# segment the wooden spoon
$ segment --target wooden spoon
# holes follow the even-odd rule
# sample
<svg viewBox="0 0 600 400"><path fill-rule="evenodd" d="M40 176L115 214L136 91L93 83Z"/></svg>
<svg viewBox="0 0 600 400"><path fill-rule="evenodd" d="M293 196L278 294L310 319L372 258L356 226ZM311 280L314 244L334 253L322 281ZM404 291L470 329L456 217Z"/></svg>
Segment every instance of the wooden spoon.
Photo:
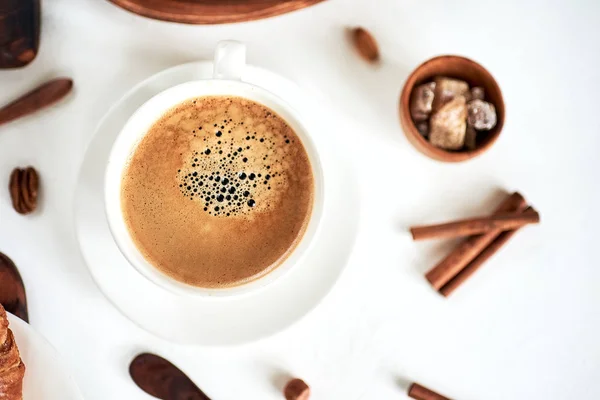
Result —
<svg viewBox="0 0 600 400"><path fill-rule="evenodd" d="M162 357L148 353L144 353L135 357L131 363L129 369L130 374L134 382L145 392L157 398L164 400L210 400L210 398L205 394L192 382L190 378L186 375L174 365Z"/></svg>
<svg viewBox="0 0 600 400"><path fill-rule="evenodd" d="M20 275L15 265L9 257L2 253L0 253L0 304L2 304L7 311L29 323L26 296L24 285Z"/></svg>
<svg viewBox="0 0 600 400"><path fill-rule="evenodd" d="M35 112L53 104L65 97L71 90L73 86L73 81L68 78L59 78L46 83L0 109L0 125L4 124Z"/></svg>

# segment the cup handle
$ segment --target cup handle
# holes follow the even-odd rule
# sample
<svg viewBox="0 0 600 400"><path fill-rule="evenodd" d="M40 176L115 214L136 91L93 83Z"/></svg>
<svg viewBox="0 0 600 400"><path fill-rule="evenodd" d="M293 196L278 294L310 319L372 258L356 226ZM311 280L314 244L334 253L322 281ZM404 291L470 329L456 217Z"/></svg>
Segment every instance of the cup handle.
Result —
<svg viewBox="0 0 600 400"><path fill-rule="evenodd" d="M244 69L246 65L246 47L243 43L236 41L222 41L217 44L214 56L214 70L213 75L214 79L233 80L240 80Z"/></svg>

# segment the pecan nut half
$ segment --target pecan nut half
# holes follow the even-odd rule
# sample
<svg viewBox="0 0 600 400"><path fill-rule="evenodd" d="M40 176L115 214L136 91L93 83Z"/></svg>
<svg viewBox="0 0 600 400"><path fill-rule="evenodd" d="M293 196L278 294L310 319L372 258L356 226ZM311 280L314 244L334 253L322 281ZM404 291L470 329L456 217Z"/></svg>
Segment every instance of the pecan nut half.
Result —
<svg viewBox="0 0 600 400"><path fill-rule="evenodd" d="M353 43L360 56L365 60L371 63L377 63L380 59L380 54L379 47L375 39L370 32L363 28L359 27L352 29L351 34Z"/></svg>
<svg viewBox="0 0 600 400"><path fill-rule="evenodd" d="M296 378L289 381L286 385L284 389L284 395L287 400L309 400L310 396L310 387L301 379Z"/></svg>
<svg viewBox="0 0 600 400"><path fill-rule="evenodd" d="M39 185L39 175L33 167L28 167L23 169L17 167L11 174L9 186L10 193L13 206L16 211L21 214L28 214L32 212L37 208Z"/></svg>

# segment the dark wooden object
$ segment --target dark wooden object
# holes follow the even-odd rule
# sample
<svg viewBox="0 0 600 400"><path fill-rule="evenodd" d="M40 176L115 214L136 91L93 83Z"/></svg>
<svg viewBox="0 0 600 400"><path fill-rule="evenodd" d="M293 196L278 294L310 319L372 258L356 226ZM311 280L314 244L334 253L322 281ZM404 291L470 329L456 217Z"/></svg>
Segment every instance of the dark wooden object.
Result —
<svg viewBox="0 0 600 400"><path fill-rule="evenodd" d="M193 24L217 24L243 22L271 17L290 12L314 5L325 0L180 0L176 1L170 0L108 0L113 3L136 14L155 19L173 22Z"/></svg>
<svg viewBox="0 0 600 400"><path fill-rule="evenodd" d="M8 312L20 318L26 322L29 322L28 315L27 302L25 288L22 280L17 268L11 259L3 253L0 253L0 302Z"/></svg>
<svg viewBox="0 0 600 400"><path fill-rule="evenodd" d="M23 67L32 62L38 53L40 34L40 0L0 0L0 67L2 69Z"/></svg>
<svg viewBox="0 0 600 400"><path fill-rule="evenodd" d="M159 356L148 353L144 353L135 357L131 363L129 369L130 374L134 382L144 391L154 397L164 400L210 400L208 396L201 391L191 380L190 378L170 362Z"/></svg>
<svg viewBox="0 0 600 400"><path fill-rule="evenodd" d="M505 117L505 107L501 91L493 76L481 65L469 59L459 56L445 55L430 59L416 68L408 78L402 90L400 101L400 119L403 130L407 138L417 150L433 159L446 162L458 162L468 160L481 154L490 148L498 138L503 128ZM472 87L477 86L484 87L486 99L495 106L497 114L497 124L492 130L485 132L478 132L475 150L448 151L437 147L433 145L419 133L410 115L410 99L413 89L417 86L432 80L437 76L444 76L464 80Z"/></svg>
<svg viewBox="0 0 600 400"><path fill-rule="evenodd" d="M73 86L72 80L67 78L59 78L46 83L0 109L0 125L30 114L51 105L65 97L71 90Z"/></svg>

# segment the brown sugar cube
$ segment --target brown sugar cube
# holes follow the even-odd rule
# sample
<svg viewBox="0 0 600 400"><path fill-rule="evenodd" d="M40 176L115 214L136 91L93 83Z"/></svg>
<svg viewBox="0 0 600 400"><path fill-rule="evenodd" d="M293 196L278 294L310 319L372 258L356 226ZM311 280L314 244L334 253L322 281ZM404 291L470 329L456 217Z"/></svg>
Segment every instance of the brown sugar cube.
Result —
<svg viewBox="0 0 600 400"><path fill-rule="evenodd" d="M479 130L490 130L497 124L497 117L494 105L488 102L480 100L474 100L468 103L468 123L476 129Z"/></svg>
<svg viewBox="0 0 600 400"><path fill-rule="evenodd" d="M413 121L418 122L427 120L431 114L434 97L434 91L436 86L435 82L429 82L418 86L414 89L411 95L410 111Z"/></svg>
<svg viewBox="0 0 600 400"><path fill-rule="evenodd" d="M477 87L479 86L475 87L472 87L470 91L471 93L470 101L471 100L484 100L485 96L485 91L483 87Z"/></svg>
<svg viewBox="0 0 600 400"><path fill-rule="evenodd" d="M476 141L477 131L471 126L467 125L466 131L465 134L465 147L469 150L475 150L476 146Z"/></svg>
<svg viewBox="0 0 600 400"><path fill-rule="evenodd" d="M445 77L435 77L435 94L432 106L433 112L437 111L444 105L454 99L455 97L462 96L468 101L471 95L468 83L464 81Z"/></svg>
<svg viewBox="0 0 600 400"><path fill-rule="evenodd" d="M286 385L284 389L284 395L286 400L308 400L310 396L310 389L308 385L301 379L296 378L289 381Z"/></svg>
<svg viewBox="0 0 600 400"><path fill-rule="evenodd" d="M437 147L450 150L459 150L464 147L465 141L467 110L466 102L464 96L459 96L447 103L438 111L432 115L430 122L430 132L429 139L432 144Z"/></svg>

